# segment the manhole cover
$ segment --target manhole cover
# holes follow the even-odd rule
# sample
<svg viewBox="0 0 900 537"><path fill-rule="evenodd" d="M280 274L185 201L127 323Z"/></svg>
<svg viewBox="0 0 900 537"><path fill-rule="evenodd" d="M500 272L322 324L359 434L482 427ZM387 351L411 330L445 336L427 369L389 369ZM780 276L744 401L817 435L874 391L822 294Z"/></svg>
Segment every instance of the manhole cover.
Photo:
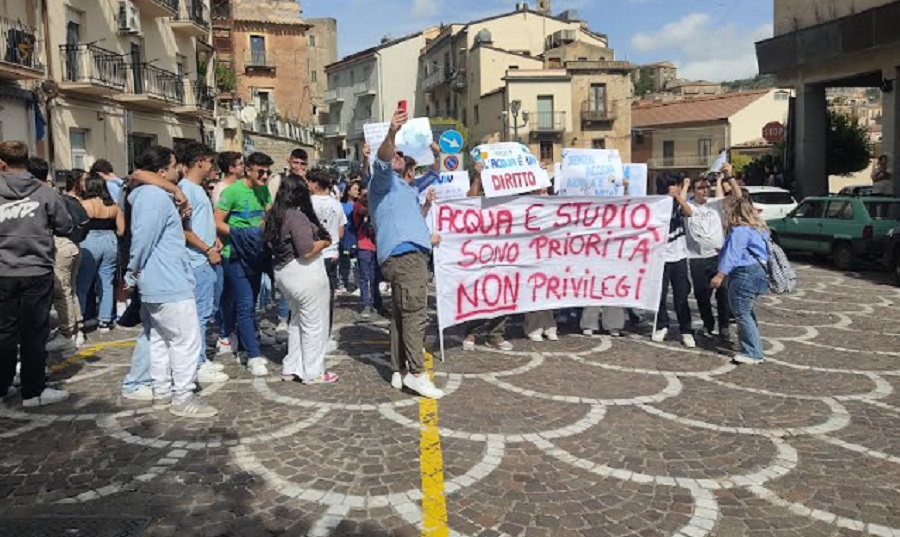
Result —
<svg viewBox="0 0 900 537"><path fill-rule="evenodd" d="M132 518L128 519L118 518L88 517L42 517L26 519L0 519L0 536L7 537L138 537L142 536L151 519L147 518Z"/></svg>

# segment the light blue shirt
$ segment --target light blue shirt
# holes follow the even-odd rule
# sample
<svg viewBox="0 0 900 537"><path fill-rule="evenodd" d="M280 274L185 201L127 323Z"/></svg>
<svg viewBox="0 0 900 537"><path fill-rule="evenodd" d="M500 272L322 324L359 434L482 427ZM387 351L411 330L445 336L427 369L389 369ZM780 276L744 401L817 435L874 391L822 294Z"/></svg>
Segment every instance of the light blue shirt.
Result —
<svg viewBox="0 0 900 537"><path fill-rule="evenodd" d="M769 231L761 231L748 225L731 228L727 235L719 259L718 271L726 275L730 274L735 268L767 263L768 257L767 241L769 237Z"/></svg>
<svg viewBox="0 0 900 537"><path fill-rule="evenodd" d="M431 248L430 235L424 218L421 213L419 201L419 186L410 185L392 170L390 163L376 159L373 166L374 172L369 184L369 202L371 214L375 229L378 262L383 263L394 254L395 248L406 242L424 252L430 252Z"/></svg>
<svg viewBox="0 0 900 537"><path fill-rule="evenodd" d="M107 189L112 199L117 203L119 202L119 197L124 186L124 181L120 178L116 177L112 179L107 181L106 180Z"/></svg>
<svg viewBox="0 0 900 537"><path fill-rule="evenodd" d="M170 195L160 188L152 185L142 185L129 194L128 199L132 206L131 219L132 236L126 281L131 285L135 284L140 288L142 302L150 304L170 303L193 299L195 282L193 271L189 266L181 218Z"/></svg>
<svg viewBox="0 0 900 537"><path fill-rule="evenodd" d="M203 187L192 182L185 177L178 184L184 193L191 207L190 229L208 246L214 246L216 238L216 231L212 204ZM205 252L200 251L188 244L189 259L192 268L197 268L209 262Z"/></svg>

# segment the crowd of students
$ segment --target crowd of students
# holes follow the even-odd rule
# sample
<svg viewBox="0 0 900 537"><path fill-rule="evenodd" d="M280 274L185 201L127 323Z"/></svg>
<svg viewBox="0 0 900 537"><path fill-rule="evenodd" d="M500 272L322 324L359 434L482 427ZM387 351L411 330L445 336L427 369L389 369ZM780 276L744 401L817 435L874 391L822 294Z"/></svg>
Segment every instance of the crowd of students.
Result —
<svg viewBox="0 0 900 537"><path fill-rule="evenodd" d="M438 178L439 164L417 176L417 161L397 150L393 139L408 117L402 108L394 113L386 139L373 157L366 146L362 168L345 179L327 168L310 168L308 154L300 148L291 153L285 174L272 175L273 159L264 153L215 152L201 142L187 142L176 151L156 145L137 157L130 177L121 180L106 160L97 161L89 171L71 170L62 193L49 186L47 163L29 156L24 142L0 142L0 393L11 398L17 364L21 365L21 394L25 407L65 401L67 392L46 386L46 353L71 350L85 344L84 327L142 326L121 391L123 399L151 402L182 417L211 417L218 411L197 397L197 385L229 381L218 356L235 354L251 376L268 376L270 363L261 350L278 340L260 329L260 313L270 303L277 304L277 331L287 336L287 352L281 365L282 381L329 385L340 377L325 370L325 355L337 347L332 334L336 294L358 294L360 320L370 319L377 311L391 318L392 386L432 398L444 396L424 372L423 349L427 316L430 253L441 237L430 233L424 219L435 197L431 184ZM662 296L652 339L662 342L668 334L667 290L672 289L682 344L695 347L689 298L692 285L703 324L700 334L730 341L729 319L735 318L739 335L738 363L759 363L763 350L753 309L755 299L766 290L767 230L726 166L718 177L660 178L657 192L675 198L668 239ZM625 328L626 317L641 322L636 312L606 307L581 310L580 327L587 336L602 328L615 337ZM504 351L514 348L506 338L506 317L466 324L463 350L475 350L478 331L488 331L487 345ZM525 334L534 341L558 341L557 318L550 311L525 314ZM476 168L469 196L481 196L480 167ZM57 336L49 342L51 306L58 316ZM380 289L390 286L392 311L385 311ZM207 326L215 330L216 350L207 349Z"/></svg>

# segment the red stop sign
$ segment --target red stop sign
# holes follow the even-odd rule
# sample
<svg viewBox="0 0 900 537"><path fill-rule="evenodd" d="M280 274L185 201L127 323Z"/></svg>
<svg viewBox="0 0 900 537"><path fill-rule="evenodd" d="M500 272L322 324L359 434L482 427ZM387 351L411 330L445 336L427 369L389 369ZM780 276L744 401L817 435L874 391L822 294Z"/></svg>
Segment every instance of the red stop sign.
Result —
<svg viewBox="0 0 900 537"><path fill-rule="evenodd" d="M776 121L765 124L762 133L765 140L770 143L776 143L783 140L785 133L785 128L782 123Z"/></svg>

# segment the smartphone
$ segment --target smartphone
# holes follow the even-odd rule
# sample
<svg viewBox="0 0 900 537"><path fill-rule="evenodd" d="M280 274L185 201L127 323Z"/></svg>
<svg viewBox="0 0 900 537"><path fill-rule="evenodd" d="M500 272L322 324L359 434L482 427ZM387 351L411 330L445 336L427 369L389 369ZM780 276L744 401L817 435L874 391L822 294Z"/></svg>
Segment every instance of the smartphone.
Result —
<svg viewBox="0 0 900 537"><path fill-rule="evenodd" d="M407 112L407 100L400 100L398 104L399 109L404 112Z"/></svg>

